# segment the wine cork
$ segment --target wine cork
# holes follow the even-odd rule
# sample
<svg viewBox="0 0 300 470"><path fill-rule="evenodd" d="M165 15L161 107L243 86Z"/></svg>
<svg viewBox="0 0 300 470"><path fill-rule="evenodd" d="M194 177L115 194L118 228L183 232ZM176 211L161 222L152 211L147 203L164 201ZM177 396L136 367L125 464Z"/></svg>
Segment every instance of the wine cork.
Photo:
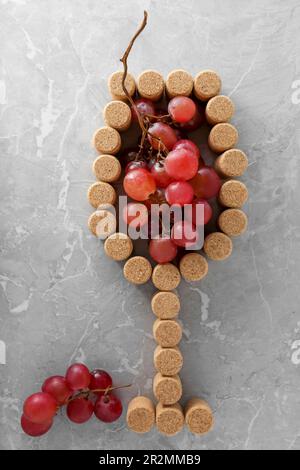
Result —
<svg viewBox="0 0 300 470"><path fill-rule="evenodd" d="M109 236L106 240L104 244L104 249L106 254L111 258L117 261L121 261L127 259L131 254L133 250L133 246L132 241L129 236L123 233L118 232Z"/></svg>
<svg viewBox="0 0 300 470"><path fill-rule="evenodd" d="M209 134L208 140L209 148L216 153L220 153L232 148L237 144L238 138L238 132L236 128L232 124L226 123L219 123L214 126L211 130Z"/></svg>
<svg viewBox="0 0 300 470"><path fill-rule="evenodd" d="M213 260L219 261L224 260L230 256L232 252L232 241L228 236L221 232L215 232L206 236L204 243L204 251L209 258Z"/></svg>
<svg viewBox="0 0 300 470"><path fill-rule="evenodd" d="M116 71L109 77L108 82L108 87L111 95L113 99L117 100L121 100L123 101L127 99L122 87L123 71ZM130 96L134 95L136 88L135 80L131 74L128 72L125 81L125 86Z"/></svg>
<svg viewBox="0 0 300 470"><path fill-rule="evenodd" d="M188 96L192 94L193 88L193 77L186 71L181 69L177 69L169 73L166 80L166 91L170 99L176 96Z"/></svg>
<svg viewBox="0 0 300 470"><path fill-rule="evenodd" d="M247 157L244 152L238 149L233 148L226 151L217 157L215 161L214 168L221 176L226 177L238 177L243 175L248 166L248 161Z"/></svg>
<svg viewBox="0 0 300 470"><path fill-rule="evenodd" d="M113 205L116 201L116 192L114 188L109 184L105 182L97 182L92 184L88 190L88 199L90 203L93 207L98 208L100 205L107 204Z"/></svg>
<svg viewBox="0 0 300 470"><path fill-rule="evenodd" d="M195 96L199 99L203 101L207 101L211 98L219 94L221 89L221 80L219 76L215 71L209 70L205 70L198 73L194 80L194 90Z"/></svg>
<svg viewBox="0 0 300 470"><path fill-rule="evenodd" d="M218 224L220 228L226 235L231 236L238 236L242 234L246 231L247 227L247 216L242 210L238 209L228 209L221 213L218 219Z"/></svg>
<svg viewBox="0 0 300 470"><path fill-rule="evenodd" d="M104 209L93 212L89 218L88 222L88 226L91 232L96 236L101 239L105 239L106 238L116 231L116 226L117 224L115 215L109 211Z"/></svg>
<svg viewBox="0 0 300 470"><path fill-rule="evenodd" d="M174 292L164 291L158 291L153 295L151 302L152 311L158 318L163 319L170 319L175 318L178 314L180 310L180 300L178 296Z"/></svg>
<svg viewBox="0 0 300 470"><path fill-rule="evenodd" d="M180 272L183 278L187 281L198 281L202 279L207 275L208 271L208 265L207 261L203 256L198 253L187 253L181 258L179 266Z"/></svg>
<svg viewBox="0 0 300 470"><path fill-rule="evenodd" d="M154 361L155 369L163 375L166 376L171 376L175 375L179 373L183 365L183 358L181 353L178 347L170 348L162 348L159 344L154 351Z"/></svg>
<svg viewBox="0 0 300 470"><path fill-rule="evenodd" d="M164 264L157 264L153 271L152 277L152 281L156 288L163 291L168 291L173 290L177 288L180 282L181 277L178 268L174 265L170 263L166 263Z"/></svg>
<svg viewBox="0 0 300 470"><path fill-rule="evenodd" d="M121 165L118 159L111 155L101 155L93 162L93 171L97 179L101 181L108 182L114 182L118 180L121 174Z"/></svg>
<svg viewBox="0 0 300 470"><path fill-rule="evenodd" d="M121 147L121 138L119 132L115 129L111 127L106 126L98 129L94 134L93 139L93 143L95 148L99 153L108 154L114 154L118 153Z"/></svg>
<svg viewBox="0 0 300 470"><path fill-rule="evenodd" d="M229 121L233 115L235 110L234 105L232 101L229 97L223 95L219 95L214 97L209 100L206 106L205 113L207 122L212 125L219 123L223 123Z"/></svg>
<svg viewBox="0 0 300 470"><path fill-rule="evenodd" d="M145 433L150 431L153 426L155 422L155 409L154 405L150 399L146 397L142 396L137 396L130 401L128 405L126 418L128 427L131 431L138 433Z"/></svg>
<svg viewBox="0 0 300 470"><path fill-rule="evenodd" d="M192 398L187 402L185 409L185 422L188 428L192 433L199 434L204 434L208 432L212 429L214 421L213 414L211 409L207 402L199 398Z"/></svg>
<svg viewBox="0 0 300 470"><path fill-rule="evenodd" d="M152 271L152 267L149 261L145 258L141 256L135 256L127 260L125 264L123 269L124 277L130 282L134 284L143 284L147 282L151 277Z"/></svg>
<svg viewBox="0 0 300 470"><path fill-rule="evenodd" d="M177 433L181 431L184 425L184 416L182 408L180 404L176 403L172 405L165 405L159 402L156 408L156 425L159 432L165 435L170 436L176 435Z"/></svg>
<svg viewBox="0 0 300 470"><path fill-rule="evenodd" d="M147 70L142 72L138 78L137 82L137 86L138 92L142 97L149 99L153 101L156 101L160 99L164 91L164 80L162 76L159 72L152 70Z"/></svg>
<svg viewBox="0 0 300 470"><path fill-rule="evenodd" d="M157 319L154 323L153 328L153 332L154 338L159 345L163 347L167 347L171 348L177 346L181 340L182 334L182 327L177 321L173 320L163 320Z"/></svg>
<svg viewBox="0 0 300 470"><path fill-rule="evenodd" d="M131 122L131 110L129 106L125 102L118 100L107 103L103 111L103 116L105 124L119 131L123 131L127 130L130 126Z"/></svg>
<svg viewBox="0 0 300 470"><path fill-rule="evenodd" d="M219 194L219 201L223 206L233 208L239 208L244 205L248 198L248 192L247 188L243 182L236 180L227 180L221 187Z"/></svg>
<svg viewBox="0 0 300 470"><path fill-rule="evenodd" d="M181 381L178 375L167 377L163 376L159 371L155 376L153 382L153 392L156 399L160 402L165 405L171 405L179 401L182 395L182 386Z"/></svg>

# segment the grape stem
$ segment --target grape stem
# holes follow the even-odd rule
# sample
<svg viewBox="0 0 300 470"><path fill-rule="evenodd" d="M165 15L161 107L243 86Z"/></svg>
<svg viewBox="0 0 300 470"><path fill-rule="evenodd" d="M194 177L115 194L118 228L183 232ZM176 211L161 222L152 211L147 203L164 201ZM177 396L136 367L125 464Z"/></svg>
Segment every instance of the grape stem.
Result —
<svg viewBox="0 0 300 470"><path fill-rule="evenodd" d="M104 392L104 395L106 395L112 391L124 388L128 388L132 386L132 384L125 384L127 385L114 386L108 387L104 389L100 389L84 390L79 392L73 396L68 400L67 400L65 404L67 404L74 400L78 398L84 397L86 398L88 397L90 393L95 393Z"/></svg>

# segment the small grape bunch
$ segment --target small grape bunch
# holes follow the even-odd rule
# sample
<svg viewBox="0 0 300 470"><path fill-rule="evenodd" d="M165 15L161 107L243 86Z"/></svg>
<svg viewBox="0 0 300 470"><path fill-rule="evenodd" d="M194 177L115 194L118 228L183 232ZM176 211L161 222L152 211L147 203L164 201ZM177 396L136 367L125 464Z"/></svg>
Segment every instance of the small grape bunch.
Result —
<svg viewBox="0 0 300 470"><path fill-rule="evenodd" d="M121 416L123 409L121 401L112 391L123 387L117 387L113 386L112 377L105 371L101 369L96 369L91 371L83 364L79 363L75 363L68 368L65 376L52 376L46 379L43 384L40 391L29 396L25 401L23 407L23 413L21 419L21 427L26 434L33 437L38 437L43 435L49 431L53 424L53 420L55 416L61 408L66 407L66 415L73 423L80 424L87 422L93 415L101 421L107 423L111 423L117 420Z"/></svg>

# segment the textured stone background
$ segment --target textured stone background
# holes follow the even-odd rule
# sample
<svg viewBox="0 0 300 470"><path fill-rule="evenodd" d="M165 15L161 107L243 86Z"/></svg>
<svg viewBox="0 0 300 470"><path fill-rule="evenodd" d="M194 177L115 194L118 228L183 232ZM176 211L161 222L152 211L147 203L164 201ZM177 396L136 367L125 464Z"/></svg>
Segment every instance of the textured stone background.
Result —
<svg viewBox="0 0 300 470"><path fill-rule="evenodd" d="M1 0L0 7L0 147L1 168L0 203L1 258L0 297L1 319L0 340L6 344L6 365L0 365L1 394L0 436L3 449L230 449L300 449L300 327L299 304L300 221L299 160L299 95L292 87L300 77L300 7L298 1L180 0L50 0ZM89 144L92 133L100 124L102 108L109 98L106 86L107 76L118 67L118 59L141 18L144 7L149 11L149 26L137 44L130 59L130 68L134 74L152 66L166 74L179 66L193 73L210 66L221 73L225 91L234 99L237 109L234 121L240 132L240 147L249 154L250 166L245 179L251 194L247 210L251 220L248 233L234 243L234 254L226 263L211 263L208 277L199 285L182 284L179 289L183 302L182 320L184 327L183 351L185 359L183 372L184 398L197 394L209 400L215 412L216 424L213 432L200 439L185 431L170 439L159 436L155 430L141 437L128 432L123 419L112 425L105 425L95 420L78 427L59 416L51 433L35 441L23 435L18 424L23 398L38 389L45 376L63 372L70 361L86 361L90 367L102 366L111 371L119 383L133 381L135 386L122 394L125 402L138 391L151 395L153 341L151 335L153 317L148 306L152 287L133 288L124 281L120 267L104 257L101 245L87 232L86 221L91 210L86 200L86 190L93 178L91 169L94 153Z"/></svg>

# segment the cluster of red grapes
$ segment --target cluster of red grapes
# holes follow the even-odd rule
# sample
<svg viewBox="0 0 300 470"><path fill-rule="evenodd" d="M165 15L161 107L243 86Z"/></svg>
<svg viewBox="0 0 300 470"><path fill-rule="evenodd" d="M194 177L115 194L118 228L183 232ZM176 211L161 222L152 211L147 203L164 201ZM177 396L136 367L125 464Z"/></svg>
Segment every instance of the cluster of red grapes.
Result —
<svg viewBox="0 0 300 470"><path fill-rule="evenodd" d="M124 190L129 197L138 203L131 202L124 208L123 219L128 225L133 224L138 215L138 225L148 224L148 210L153 203L160 204L165 203L182 207L190 203L190 209L185 214L184 220L175 222L169 235L154 238L150 240L149 251L152 258L159 263L167 263L176 258L178 247L186 247L196 241L197 233L197 226L207 224L211 218L213 211L211 206L207 200L216 196L221 186L221 180L213 168L205 165L197 145L191 140L184 138L184 133L194 131L205 123L205 108L190 98L182 96L176 96L169 101L167 113L156 109L152 101L142 98L136 100L132 109L133 120L138 120L138 115L148 123L146 144L138 151L130 151L124 156L127 161L123 183ZM196 219L197 205L203 205L203 216L201 220ZM143 201L144 210L140 208Z"/></svg>
<svg viewBox="0 0 300 470"><path fill-rule="evenodd" d="M21 426L24 432L29 435L35 437L40 436L48 432L52 426L54 417L61 407L66 406L66 413L69 419L73 422L79 424L86 422L91 418L93 414L100 420L106 423L110 423L118 419L122 413L122 404L120 400L111 390L123 387L113 387L112 377L105 371L100 369L91 371L83 364L77 363L72 365L68 368L65 376L52 376L46 379L42 386L41 391L33 394L26 399L23 406L23 414L21 418Z"/></svg>

